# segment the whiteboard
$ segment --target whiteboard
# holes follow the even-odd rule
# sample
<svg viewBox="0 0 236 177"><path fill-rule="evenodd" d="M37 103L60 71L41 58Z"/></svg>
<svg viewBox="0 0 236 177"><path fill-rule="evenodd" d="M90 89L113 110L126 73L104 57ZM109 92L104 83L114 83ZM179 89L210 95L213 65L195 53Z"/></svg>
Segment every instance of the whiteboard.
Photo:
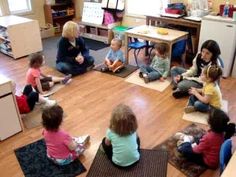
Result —
<svg viewBox="0 0 236 177"><path fill-rule="evenodd" d="M103 21L104 14L104 10L101 7L101 3L88 2L84 2L83 12L82 17L82 22L84 22L96 24L101 25Z"/></svg>

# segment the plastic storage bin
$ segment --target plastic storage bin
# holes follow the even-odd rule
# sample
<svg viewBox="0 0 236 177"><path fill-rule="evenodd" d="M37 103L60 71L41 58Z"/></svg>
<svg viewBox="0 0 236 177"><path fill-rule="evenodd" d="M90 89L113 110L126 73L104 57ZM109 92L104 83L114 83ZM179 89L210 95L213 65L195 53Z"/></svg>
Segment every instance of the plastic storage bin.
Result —
<svg viewBox="0 0 236 177"><path fill-rule="evenodd" d="M113 28L114 37L122 40L122 41L124 45L124 40L125 34L124 36L125 31L129 29L129 27L121 26L117 26Z"/></svg>

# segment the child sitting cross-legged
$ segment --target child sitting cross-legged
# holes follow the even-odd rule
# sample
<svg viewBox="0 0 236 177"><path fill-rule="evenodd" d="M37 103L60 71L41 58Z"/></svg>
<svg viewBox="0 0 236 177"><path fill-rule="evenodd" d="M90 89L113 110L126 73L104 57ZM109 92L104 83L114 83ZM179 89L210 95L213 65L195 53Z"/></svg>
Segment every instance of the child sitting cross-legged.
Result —
<svg viewBox="0 0 236 177"><path fill-rule="evenodd" d="M187 107L184 108L185 113L188 113L196 111L204 112L208 112L211 107L220 108L222 107L222 95L219 87L217 82L220 78L222 74L222 70L219 66L213 65L209 65L203 69L201 74L200 77L203 82L203 88L201 89L192 87L189 91L190 96Z"/></svg>
<svg viewBox="0 0 236 177"><path fill-rule="evenodd" d="M140 67L140 70L139 77L144 79L144 82L147 83L151 81L157 80L164 81L167 77L169 72L170 64L167 54L168 54L168 48L167 44L163 43L160 43L155 45L155 55L153 59L152 60L150 65L145 65Z"/></svg>
<svg viewBox="0 0 236 177"><path fill-rule="evenodd" d="M108 158L112 163L113 165L117 167L124 168L130 167L134 165L139 161L140 157L140 141L138 137L136 132L137 128L137 122L136 117L132 110L126 105L121 104L114 108L111 116L109 129L108 129L106 133L106 137L102 140L102 143L100 147L101 150L104 151Z"/></svg>
<svg viewBox="0 0 236 177"><path fill-rule="evenodd" d="M229 138L234 134L235 128L235 124L233 123L229 123L230 120L226 113L219 109L215 108L211 108L209 112L209 116L208 123L210 127L206 134L203 135L200 139L196 137L182 133L176 133L175 137L178 141L177 144L177 148L180 153L190 161L194 162L198 164L203 165L209 168L215 169L218 167L219 163L219 155L221 146L224 141L224 139Z"/></svg>
<svg viewBox="0 0 236 177"><path fill-rule="evenodd" d="M43 132L42 133L44 137L46 143L47 153L47 157L53 161L55 163L59 165L66 165L71 163L83 153L86 147L86 144L89 140L89 135L87 135L80 137L76 138L72 137L65 131L60 128L63 118L63 108L58 105L47 108L43 110L42 119L42 124L44 128Z"/></svg>
<svg viewBox="0 0 236 177"><path fill-rule="evenodd" d="M102 72L111 71L115 73L116 72L120 72L120 68L121 70L124 66L125 61L123 52L121 50L122 45L122 41L120 39L114 38L111 42L110 49L105 59L104 64L107 66L101 69Z"/></svg>

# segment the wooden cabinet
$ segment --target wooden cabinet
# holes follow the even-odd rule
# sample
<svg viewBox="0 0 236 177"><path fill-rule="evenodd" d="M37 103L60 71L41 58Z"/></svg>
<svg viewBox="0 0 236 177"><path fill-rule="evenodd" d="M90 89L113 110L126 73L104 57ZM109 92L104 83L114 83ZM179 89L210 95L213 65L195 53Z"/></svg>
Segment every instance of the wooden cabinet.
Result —
<svg viewBox="0 0 236 177"><path fill-rule="evenodd" d="M0 107L1 111L0 124L0 141L5 139L21 131L22 131L22 124L19 113L15 98L15 96L13 92L12 81L0 75Z"/></svg>
<svg viewBox="0 0 236 177"><path fill-rule="evenodd" d="M42 43L40 35L40 30L39 26L38 21L12 15L8 16L6 16L0 17L0 51L5 54L9 55L15 59L28 55L35 52L42 51Z"/></svg>
<svg viewBox="0 0 236 177"><path fill-rule="evenodd" d="M119 25L121 23L113 23L106 26L107 25L100 25L89 23L83 22L79 22L80 30L82 38L83 37L84 37L92 39L103 42L107 44L111 44L110 43L114 35L113 34L112 28Z"/></svg>
<svg viewBox="0 0 236 177"><path fill-rule="evenodd" d="M64 3L50 4L45 4L44 7L45 19L46 23L54 24L52 25L55 27L55 31L56 33L60 33L62 30L63 25L68 21L73 19L74 17L75 19L75 10L74 3L72 2L68 3Z"/></svg>

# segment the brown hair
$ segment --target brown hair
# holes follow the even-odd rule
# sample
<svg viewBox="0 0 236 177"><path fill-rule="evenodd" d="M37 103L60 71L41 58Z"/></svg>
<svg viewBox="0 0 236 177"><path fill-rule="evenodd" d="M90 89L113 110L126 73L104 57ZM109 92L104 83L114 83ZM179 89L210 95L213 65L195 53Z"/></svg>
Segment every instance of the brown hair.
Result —
<svg viewBox="0 0 236 177"><path fill-rule="evenodd" d="M36 68L41 66L43 62L44 58L42 54L43 53L37 52L39 53L35 53L31 54L28 56L29 60L29 67L32 68Z"/></svg>
<svg viewBox="0 0 236 177"><path fill-rule="evenodd" d="M47 108L44 109L42 115L42 124L45 129L49 131L56 131L58 130L60 125L61 125L63 117L63 110L61 106L57 105Z"/></svg>
<svg viewBox="0 0 236 177"><path fill-rule="evenodd" d="M114 109L111 116L110 124L109 128L117 134L121 136L124 136L129 135L133 133L137 130L138 125L137 124L136 116L135 115L129 106L122 104L118 104Z"/></svg>
<svg viewBox="0 0 236 177"><path fill-rule="evenodd" d="M211 79L213 83L214 82L216 81L219 80L222 75L222 70L219 66L215 65L211 65L206 67L203 69L203 73L207 76L206 77Z"/></svg>
<svg viewBox="0 0 236 177"><path fill-rule="evenodd" d="M167 44L165 43L158 43L156 44L155 44L154 48L158 51L160 55L166 56L166 55L169 50L169 48Z"/></svg>

